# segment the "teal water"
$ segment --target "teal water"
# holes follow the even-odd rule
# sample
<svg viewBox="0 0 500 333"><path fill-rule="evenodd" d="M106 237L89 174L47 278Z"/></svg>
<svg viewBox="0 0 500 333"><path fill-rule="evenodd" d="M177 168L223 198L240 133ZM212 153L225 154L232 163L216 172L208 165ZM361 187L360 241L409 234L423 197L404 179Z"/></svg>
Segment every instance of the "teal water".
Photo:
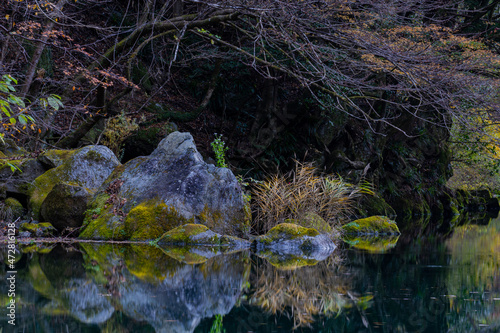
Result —
<svg viewBox="0 0 500 333"><path fill-rule="evenodd" d="M8 325L7 307L8 301L7 265L1 266L0 299L3 308L0 312L0 332L243 332L407 332L500 332L500 220L491 220L488 225L470 225L457 228L451 235L416 239L403 236L386 244L356 243L357 248L347 244L341 245L327 260L317 263L310 260L292 260L278 264L256 256L247 251L222 254L204 250L175 248L160 249L145 245L88 244L58 245L49 247L23 246L16 260L16 326ZM7 262L5 248L1 260Z"/></svg>

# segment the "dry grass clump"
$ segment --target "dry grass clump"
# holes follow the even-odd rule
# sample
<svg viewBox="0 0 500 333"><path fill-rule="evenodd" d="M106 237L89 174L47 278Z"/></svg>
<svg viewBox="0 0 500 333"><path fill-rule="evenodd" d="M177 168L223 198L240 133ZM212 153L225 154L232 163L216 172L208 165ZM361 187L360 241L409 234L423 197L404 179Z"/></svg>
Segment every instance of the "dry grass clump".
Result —
<svg viewBox="0 0 500 333"><path fill-rule="evenodd" d="M356 198L363 194L373 194L369 184L355 185L346 182L340 177L328 175L320 175L311 163L303 164L296 162L295 170L286 175L276 175L256 185L252 194L255 203L257 230L267 232L273 227L287 219L294 219L299 220L308 213L314 213L320 216L333 227L338 227L340 221L352 213Z"/></svg>

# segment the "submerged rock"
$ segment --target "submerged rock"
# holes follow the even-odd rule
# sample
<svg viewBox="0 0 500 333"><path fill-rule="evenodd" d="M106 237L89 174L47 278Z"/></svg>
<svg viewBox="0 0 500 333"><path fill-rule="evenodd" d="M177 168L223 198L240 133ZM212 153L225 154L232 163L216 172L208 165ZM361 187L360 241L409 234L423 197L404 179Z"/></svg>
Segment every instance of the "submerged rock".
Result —
<svg viewBox="0 0 500 333"><path fill-rule="evenodd" d="M294 224L287 223L283 223L274 227L265 235L256 238L252 244L256 249L258 253L262 251L271 251L281 256L293 255L302 257L306 259L314 259L319 261L323 260L330 255L336 247L332 240L326 234L320 234L316 229L302 227Z"/></svg>
<svg viewBox="0 0 500 333"><path fill-rule="evenodd" d="M104 181L114 169L114 168L120 164L116 157L109 148L102 146L88 146L78 150L69 158L56 168L51 169L35 179L30 191L29 206L35 218L40 219L40 211L42 204L55 185L64 183L83 187L90 191L95 191Z"/></svg>
<svg viewBox="0 0 500 333"><path fill-rule="evenodd" d="M399 235L400 233L399 229L395 221L391 220L384 216L373 216L367 218L359 219L351 222L341 227L341 229L344 234L355 235Z"/></svg>
<svg viewBox="0 0 500 333"><path fill-rule="evenodd" d="M139 240L156 239L175 227L188 223L201 223L217 233L241 236L248 234L250 227L250 213L248 204L244 199L240 185L230 170L206 164L196 149L192 136L188 133L174 132L160 142L156 150L149 157L138 157L115 169L93 198L84 222L85 228L79 237L97 239L124 239Z"/></svg>

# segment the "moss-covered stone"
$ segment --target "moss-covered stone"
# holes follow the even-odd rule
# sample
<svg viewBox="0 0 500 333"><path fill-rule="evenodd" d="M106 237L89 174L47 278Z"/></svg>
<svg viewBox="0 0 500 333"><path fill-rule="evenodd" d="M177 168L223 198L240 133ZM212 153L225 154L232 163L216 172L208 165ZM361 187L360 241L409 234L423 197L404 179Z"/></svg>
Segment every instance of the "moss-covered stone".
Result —
<svg viewBox="0 0 500 333"><path fill-rule="evenodd" d="M5 199L4 202L4 207L1 208L3 209L9 209L12 215L12 219L14 220L23 216L24 214L24 208L22 205L17 199L9 197L10 198Z"/></svg>
<svg viewBox="0 0 500 333"><path fill-rule="evenodd" d="M365 251L372 253L383 253L394 247L397 243L399 236L384 236L386 237L375 236L373 237L367 236L343 235L342 240L357 249Z"/></svg>
<svg viewBox="0 0 500 333"><path fill-rule="evenodd" d="M185 224L185 225L175 228L167 232L159 238L156 242L160 245L168 244L187 245L220 245L220 235L216 234L212 232L211 237L200 239L197 237L206 233L210 231L206 226L199 224ZM206 242L208 243L201 243Z"/></svg>
<svg viewBox="0 0 500 333"><path fill-rule="evenodd" d="M35 218L39 220L41 205L56 184L67 183L65 184L80 186L90 191L95 191L104 181L116 166L120 164L112 152L107 147L101 146L87 146L76 151L61 165L46 172L34 180L29 193L29 206Z"/></svg>
<svg viewBox="0 0 500 333"><path fill-rule="evenodd" d="M357 235L400 235L399 229L395 221L393 221L388 218L384 216L373 216L367 218L359 219L342 226L341 230L344 234Z"/></svg>
<svg viewBox="0 0 500 333"><path fill-rule="evenodd" d="M54 168L59 166L63 164L67 160L72 157L76 150L67 150L51 149L53 150L48 150L44 152L38 156L38 161L39 161L48 168Z"/></svg>
<svg viewBox="0 0 500 333"><path fill-rule="evenodd" d="M278 241L291 240L301 237L306 236L312 237L316 236L320 234L317 230L310 228L303 227L295 224L289 223L281 223L274 227L265 235L261 236L257 238L257 242L264 244L270 244Z"/></svg>
<svg viewBox="0 0 500 333"><path fill-rule="evenodd" d="M57 233L57 231L50 223L46 222L42 223L25 223L21 224L20 229L20 231L26 231L30 232L33 236L40 237L47 237L52 236Z"/></svg>
<svg viewBox="0 0 500 333"><path fill-rule="evenodd" d="M157 239L166 232L176 227L188 222L184 217L180 216L173 207L168 206L162 201L158 199L153 199L143 202L131 209L125 220L125 232L130 236L130 240L150 240Z"/></svg>

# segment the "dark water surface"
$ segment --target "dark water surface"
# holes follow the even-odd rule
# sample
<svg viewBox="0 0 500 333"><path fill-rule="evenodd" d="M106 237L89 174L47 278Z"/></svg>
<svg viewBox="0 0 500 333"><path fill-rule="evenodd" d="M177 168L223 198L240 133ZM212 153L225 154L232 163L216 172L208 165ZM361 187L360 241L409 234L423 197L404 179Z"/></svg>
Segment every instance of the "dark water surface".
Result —
<svg viewBox="0 0 500 333"><path fill-rule="evenodd" d="M377 244L355 241L340 247L326 260L318 263L308 260L291 260L280 263L256 256L246 251L229 254L218 254L205 249L157 248L147 245L88 244L72 245L59 245L41 250L35 246L25 246L16 261L16 327L9 325L6 306L8 302L7 266L1 266L0 297L1 304L0 332L228 332L291 332L302 332L500 332L500 220L492 220L487 226L471 225L460 227L449 237L428 237L424 239L381 241ZM4 248L2 261L7 262Z"/></svg>

